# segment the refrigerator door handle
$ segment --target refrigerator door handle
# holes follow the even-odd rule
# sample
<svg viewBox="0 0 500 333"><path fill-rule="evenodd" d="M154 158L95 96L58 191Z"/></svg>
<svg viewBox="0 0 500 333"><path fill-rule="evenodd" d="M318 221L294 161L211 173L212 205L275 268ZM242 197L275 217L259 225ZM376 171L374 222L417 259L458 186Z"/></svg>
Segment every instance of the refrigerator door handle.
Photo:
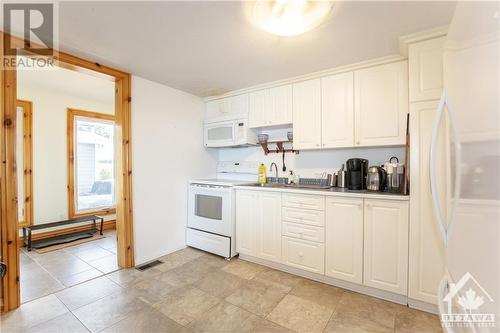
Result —
<svg viewBox="0 0 500 333"><path fill-rule="evenodd" d="M452 333L454 332L452 328L448 325L443 325L443 315L449 313L448 309L446 308L444 299L446 296L450 291L450 278L448 274L445 274L439 283L437 296L438 298L437 302L438 306L438 310L443 329L446 333Z"/></svg>
<svg viewBox="0 0 500 333"><path fill-rule="evenodd" d="M441 213L441 204L437 187L436 172L435 167L436 149L436 143L440 124L442 116L444 112L446 104L446 95L445 91L443 91L435 117L433 126L432 130L430 148L430 159L429 157L430 165L430 180L431 194L433 203L435 219L437 225L440 233L440 235L445 247L447 246L447 231Z"/></svg>

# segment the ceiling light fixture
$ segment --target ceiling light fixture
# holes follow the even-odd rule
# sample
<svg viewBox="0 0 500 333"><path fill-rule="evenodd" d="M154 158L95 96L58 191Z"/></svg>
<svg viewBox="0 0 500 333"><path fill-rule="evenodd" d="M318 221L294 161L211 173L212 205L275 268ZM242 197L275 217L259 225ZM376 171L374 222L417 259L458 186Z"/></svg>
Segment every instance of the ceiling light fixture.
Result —
<svg viewBox="0 0 500 333"><path fill-rule="evenodd" d="M261 0L259 1L247 3L250 7L248 12L250 20L258 27L270 33L280 36L292 36L302 34L315 28L321 24L327 17L331 11L333 5L333 1L318 1L296 0Z"/></svg>

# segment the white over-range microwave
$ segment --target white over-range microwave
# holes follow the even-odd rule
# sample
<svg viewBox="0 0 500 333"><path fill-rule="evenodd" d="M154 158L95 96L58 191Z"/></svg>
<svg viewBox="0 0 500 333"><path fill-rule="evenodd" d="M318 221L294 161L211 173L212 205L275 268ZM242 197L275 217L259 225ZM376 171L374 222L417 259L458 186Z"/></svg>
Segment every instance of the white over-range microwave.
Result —
<svg viewBox="0 0 500 333"><path fill-rule="evenodd" d="M205 147L232 147L256 145L257 141L256 134L249 128L248 119L245 115L226 115L228 116L219 117L205 120L204 125L204 143Z"/></svg>

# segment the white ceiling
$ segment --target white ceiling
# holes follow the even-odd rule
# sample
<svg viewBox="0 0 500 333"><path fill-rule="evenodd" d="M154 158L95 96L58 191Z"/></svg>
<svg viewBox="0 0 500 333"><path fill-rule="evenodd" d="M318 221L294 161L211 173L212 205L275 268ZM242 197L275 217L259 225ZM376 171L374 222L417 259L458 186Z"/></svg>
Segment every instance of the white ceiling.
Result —
<svg viewBox="0 0 500 333"><path fill-rule="evenodd" d="M329 20L318 28L303 35L292 37L277 37L255 28L246 20L241 2L180 1L176 2L61 2L59 9L60 48L64 50L200 96L210 95L369 59L399 53L398 36L449 24L456 2L430 2L426 1L408 2L337 2Z"/></svg>

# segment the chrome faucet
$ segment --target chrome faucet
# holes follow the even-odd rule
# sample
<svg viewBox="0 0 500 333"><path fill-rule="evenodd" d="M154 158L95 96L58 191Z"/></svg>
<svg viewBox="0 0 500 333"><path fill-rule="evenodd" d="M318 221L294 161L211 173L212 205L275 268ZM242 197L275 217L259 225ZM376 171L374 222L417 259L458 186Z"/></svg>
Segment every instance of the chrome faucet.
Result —
<svg viewBox="0 0 500 333"><path fill-rule="evenodd" d="M274 165L276 173L275 179L276 177L276 182L278 182L278 171L277 164L274 162L272 162L270 166L270 172L272 172L273 165Z"/></svg>

